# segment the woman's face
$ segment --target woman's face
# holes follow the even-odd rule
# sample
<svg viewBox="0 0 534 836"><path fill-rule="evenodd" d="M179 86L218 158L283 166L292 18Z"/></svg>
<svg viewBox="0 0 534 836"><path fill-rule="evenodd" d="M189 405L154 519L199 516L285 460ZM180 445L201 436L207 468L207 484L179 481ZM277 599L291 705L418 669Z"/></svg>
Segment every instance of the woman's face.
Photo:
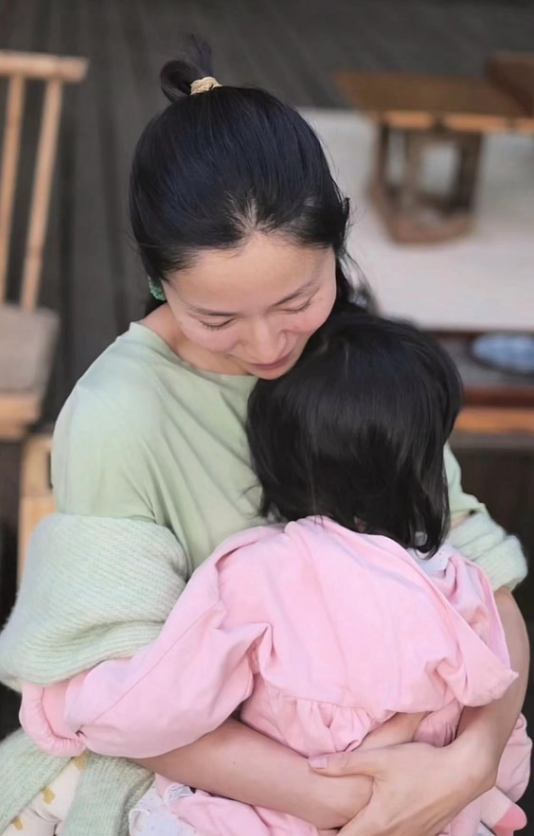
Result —
<svg viewBox="0 0 534 836"><path fill-rule="evenodd" d="M335 256L333 250L299 246L278 235L257 233L241 248L229 251L210 251L199 256L192 267L170 276L165 285L167 301L181 333L177 343L179 355L194 365L231 374L250 374L268 380L280 376L296 363L311 335L325 322L331 311L336 297Z"/></svg>

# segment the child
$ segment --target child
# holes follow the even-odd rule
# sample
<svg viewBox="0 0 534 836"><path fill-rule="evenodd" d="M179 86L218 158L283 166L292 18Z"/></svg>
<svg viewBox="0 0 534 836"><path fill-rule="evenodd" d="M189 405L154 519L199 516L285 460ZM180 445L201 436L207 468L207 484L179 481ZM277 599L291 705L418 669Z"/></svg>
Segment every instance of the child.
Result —
<svg viewBox="0 0 534 836"><path fill-rule="evenodd" d="M108 661L60 686L25 689L23 711L24 728L49 751L79 756L86 748L106 755L147 758L193 742L217 727L240 706L242 721L307 756L356 749L369 733L399 712L428 713L415 738L442 747L453 741L463 707L482 705L500 698L514 679L490 584L481 570L466 561L445 542L450 521L442 453L461 405L461 383L452 362L438 344L415 329L349 309L332 318L311 340L300 362L286 375L273 381L259 381L250 398L247 431L252 457L263 492L263 514L278 523L246 531L225 542L190 581L157 640L129 660ZM314 826L283 814L213 797L160 779L131 816L131 834L226 836L314 836ZM525 825L525 815L514 805L528 782L530 744L521 718L503 758L496 788L468 807L446 830L455 836L474 836L487 832L508 836Z"/></svg>

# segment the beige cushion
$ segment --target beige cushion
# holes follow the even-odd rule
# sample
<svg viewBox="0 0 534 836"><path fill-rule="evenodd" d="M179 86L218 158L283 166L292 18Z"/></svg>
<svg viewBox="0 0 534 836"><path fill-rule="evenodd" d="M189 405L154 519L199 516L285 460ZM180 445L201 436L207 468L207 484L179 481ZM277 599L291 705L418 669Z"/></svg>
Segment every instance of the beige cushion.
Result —
<svg viewBox="0 0 534 836"><path fill-rule="evenodd" d="M42 389L46 384L53 358L53 354L58 330L58 315L48 309L40 309L33 311L25 311L15 305L1 305L0 310L0 394L21 394Z"/></svg>

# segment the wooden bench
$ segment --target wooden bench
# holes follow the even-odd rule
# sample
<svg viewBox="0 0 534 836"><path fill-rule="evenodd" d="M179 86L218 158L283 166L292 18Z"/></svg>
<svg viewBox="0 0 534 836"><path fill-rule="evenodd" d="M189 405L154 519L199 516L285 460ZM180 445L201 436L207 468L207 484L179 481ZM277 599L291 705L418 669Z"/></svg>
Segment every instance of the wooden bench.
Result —
<svg viewBox="0 0 534 836"><path fill-rule="evenodd" d="M87 63L86 59L0 51L0 76L9 79L0 176L0 440L15 440L23 438L29 427L39 419L52 361L59 324L56 313L38 306L39 291L62 104L63 87L66 83L79 83L86 75ZM43 82L45 86L40 133L38 143L26 241L18 301L10 304L7 299L7 285L10 249L27 82Z"/></svg>
<svg viewBox="0 0 534 836"><path fill-rule="evenodd" d="M498 55L488 61L486 79L449 78L393 73L340 72L336 76L337 83L351 104L376 123L375 160L370 189L372 198L392 239L406 243L432 243L451 239L469 232L475 220L475 203L483 139L488 134L511 132L534 136L534 57ZM449 192L443 195L427 194L420 183L425 156L429 148L437 145L449 145L456 156L455 171ZM396 182L390 173L394 162L400 163L401 173Z"/></svg>

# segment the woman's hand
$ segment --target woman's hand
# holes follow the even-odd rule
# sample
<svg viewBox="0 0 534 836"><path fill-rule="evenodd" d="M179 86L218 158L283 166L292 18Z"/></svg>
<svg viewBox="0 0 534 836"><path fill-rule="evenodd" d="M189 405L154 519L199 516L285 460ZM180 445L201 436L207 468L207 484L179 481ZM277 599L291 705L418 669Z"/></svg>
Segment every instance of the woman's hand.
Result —
<svg viewBox="0 0 534 836"><path fill-rule="evenodd" d="M374 781L373 776L366 775L350 768L354 754L347 753L346 755L333 756L327 760L335 764L334 769L321 769L316 772L323 776L323 783L320 789L325 804L331 808L330 827L343 827L365 809L372 798ZM412 741L420 723L424 718L425 714L398 714L367 736L358 749L358 754L364 753L392 751L389 747L394 747ZM321 836L328 836L335 831L323 830ZM347 769L342 768L346 758Z"/></svg>
<svg viewBox="0 0 534 836"><path fill-rule="evenodd" d="M463 713L456 741L446 748L438 749L418 742L392 746L374 751L365 751L363 745L357 752L330 756L325 767L317 770L319 774L331 776L367 776L374 780L370 803L341 830L343 836L437 836L469 803L494 786L502 753L521 710L528 679L529 652L528 639L523 619L511 594L501 589L495 596L505 632L512 666L519 674L518 678L501 699L481 708L467 708Z"/></svg>
<svg viewBox="0 0 534 836"><path fill-rule="evenodd" d="M409 743L365 751L362 746L357 752L329 756L324 767L318 770L320 774L332 776L363 775L373 779L373 788L370 803L340 831L342 836L436 836L470 803L494 785L495 775L490 765L477 762L478 754L471 751L459 739L451 746L440 749L421 743Z"/></svg>

